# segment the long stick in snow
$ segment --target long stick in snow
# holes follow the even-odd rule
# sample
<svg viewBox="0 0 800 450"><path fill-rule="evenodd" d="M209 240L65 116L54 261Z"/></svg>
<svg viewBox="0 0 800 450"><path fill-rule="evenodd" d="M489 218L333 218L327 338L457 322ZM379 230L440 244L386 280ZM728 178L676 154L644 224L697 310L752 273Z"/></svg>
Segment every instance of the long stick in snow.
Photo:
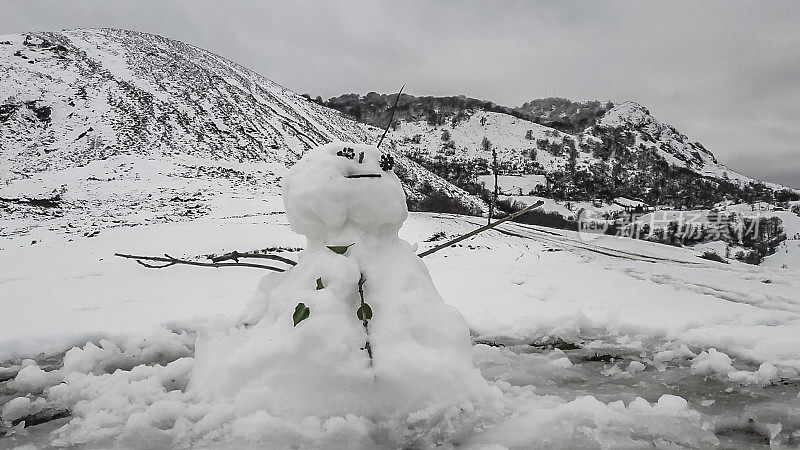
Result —
<svg viewBox="0 0 800 450"><path fill-rule="evenodd" d="M293 266L297 264L296 261L276 255L261 253L246 252L242 253L234 250L234 251L222 255L209 258L212 262L217 263L228 260L233 260L238 263L238 258L255 258L268 259L282 262Z"/></svg>
<svg viewBox="0 0 800 450"><path fill-rule="evenodd" d="M397 95L393 106L391 112L390 116L389 121L383 134L375 147L379 148L386 135L388 131L391 126L397 105L401 94L405 86L403 85Z"/></svg>
<svg viewBox="0 0 800 450"><path fill-rule="evenodd" d="M293 266L297 263L289 259L274 255L254 253L239 253L235 251L227 254L212 258L210 263L178 259L166 254L162 257L130 255L130 254L115 253L115 256L134 260L139 264L148 268L160 269L176 265L188 265L217 268L222 267L247 267L264 269L279 272L283 272L287 269L259 264L238 262L238 258L260 258L278 261ZM539 201L534 204L492 223L479 228L418 254L420 258L424 257L488 230L524 214L543 205L544 201ZM359 291L363 304L363 291L362 287L364 280L359 281ZM371 356L371 349L367 340L366 349ZM232 260L237 261L232 263L221 262L221 261ZM159 265L148 263L150 262L164 263ZM365 322L365 330L368 328Z"/></svg>
<svg viewBox="0 0 800 450"><path fill-rule="evenodd" d="M439 245L416 255L421 258L429 255L464 240L495 227L500 224L513 219L543 205L545 203L541 200L495 222L484 226Z"/></svg>
<svg viewBox="0 0 800 450"><path fill-rule="evenodd" d="M179 264L206 267L212 267L216 268L223 267L247 267L265 269L284 273L285 269L276 267L251 263L240 263L236 262L232 263L214 262L208 263L178 259L166 254L162 257L129 255L129 254L114 253L115 256L134 260L139 264L145 267L150 268L159 269L168 267ZM144 261L160 262L165 264L156 265Z"/></svg>

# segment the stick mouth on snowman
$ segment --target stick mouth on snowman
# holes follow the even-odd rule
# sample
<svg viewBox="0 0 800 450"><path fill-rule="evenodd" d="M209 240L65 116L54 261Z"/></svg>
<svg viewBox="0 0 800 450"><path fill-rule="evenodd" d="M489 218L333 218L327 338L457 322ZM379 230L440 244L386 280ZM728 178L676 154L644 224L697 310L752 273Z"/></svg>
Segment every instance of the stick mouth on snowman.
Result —
<svg viewBox="0 0 800 450"><path fill-rule="evenodd" d="M382 174L368 173L357 173L355 174L349 174L345 175L345 178L352 179L374 178L380 178Z"/></svg>

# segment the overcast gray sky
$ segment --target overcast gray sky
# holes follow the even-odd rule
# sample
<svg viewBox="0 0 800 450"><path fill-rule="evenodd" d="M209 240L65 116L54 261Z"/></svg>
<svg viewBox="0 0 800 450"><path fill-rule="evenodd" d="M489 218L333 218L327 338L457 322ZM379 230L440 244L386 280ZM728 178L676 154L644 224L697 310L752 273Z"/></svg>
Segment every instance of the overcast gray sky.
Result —
<svg viewBox="0 0 800 450"><path fill-rule="evenodd" d="M394 92L404 83L408 92L417 95L467 95L514 107L534 98L556 95L573 99L634 100L649 108L654 115L707 146L724 163L746 175L800 187L800 1L557 1L545 2L523 1L261 1L22 1L0 0L0 34L79 27L116 27L151 32L197 45L240 63L297 92L328 97L348 92Z"/></svg>

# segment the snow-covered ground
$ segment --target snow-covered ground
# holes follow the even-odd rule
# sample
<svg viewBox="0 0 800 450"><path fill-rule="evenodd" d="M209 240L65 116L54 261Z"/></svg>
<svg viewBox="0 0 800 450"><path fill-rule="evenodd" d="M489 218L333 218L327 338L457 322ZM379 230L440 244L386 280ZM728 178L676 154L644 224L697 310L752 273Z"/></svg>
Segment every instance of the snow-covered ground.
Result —
<svg viewBox="0 0 800 450"><path fill-rule="evenodd" d="M797 266L781 269L768 258L764 266L719 263L698 258L701 251L603 235L587 243L575 233L510 223L424 259L443 298L463 314L472 330L475 361L485 377L504 394L496 409L474 412L481 420L473 430L440 430L443 443L471 448L551 448L643 446L738 447L771 443L795 446L800 442L800 345L800 279ZM291 257L306 241L290 230L279 199L229 205L226 211L190 221L108 229L91 238L41 232L33 246L28 235L5 239L0 248L0 380L3 419L10 420L63 404L72 416L0 437L0 446L94 443L101 446L152 447L188 443L178 428L209 427L207 440L192 444L209 446L298 445L320 448L390 446L390 425L343 417L291 422L272 417L251 417L246 421L226 422L179 395L192 361L194 333L221 318L241 313L264 273L260 269L175 267L155 271L113 256L114 252L155 255L191 256L280 247ZM441 241L425 242L439 231L451 237L483 224L476 218L436 214L412 214L401 230L401 237L426 249ZM424 429L426 417L416 424Z"/></svg>
<svg viewBox="0 0 800 450"><path fill-rule="evenodd" d="M607 214L611 215L621 213L625 211L626 207L634 207L642 204L641 202L621 197L615 198L612 203L602 202L598 203L587 201L563 200L555 200L547 197L526 195L511 195L500 197L527 205L535 203L539 201L543 202L542 210L546 212L554 212L559 214L568 219L575 219L577 214L581 209L586 210L590 217L601 217Z"/></svg>

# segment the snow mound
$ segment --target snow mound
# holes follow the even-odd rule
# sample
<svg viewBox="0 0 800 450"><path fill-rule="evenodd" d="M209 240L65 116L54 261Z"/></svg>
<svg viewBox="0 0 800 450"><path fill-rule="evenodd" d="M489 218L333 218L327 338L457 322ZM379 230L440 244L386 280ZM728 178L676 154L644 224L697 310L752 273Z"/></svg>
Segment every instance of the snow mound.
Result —
<svg viewBox="0 0 800 450"><path fill-rule="evenodd" d="M46 400L42 398L37 398L32 401L27 397L18 397L13 399L12 399L0 408L0 419L4 422L11 422L22 418L28 415L41 411L46 406Z"/></svg>
<svg viewBox="0 0 800 450"><path fill-rule="evenodd" d="M638 397L626 406L622 400L605 403L588 394L565 403L561 398L531 396L522 404L517 406L514 416L486 431L473 437L469 442L472 448L485 448L486 444L501 448L652 448L712 447L720 443L709 427L704 424L702 415L689 407L686 400L678 396L666 394L661 396L655 404Z"/></svg>
<svg viewBox="0 0 800 450"><path fill-rule="evenodd" d="M243 322L232 327L228 323L202 333L196 344L196 360L188 391L207 402L230 404L236 417L286 417L291 418L318 417L323 422L329 418L351 414L376 421L407 420L424 423L436 417L443 419L456 411L473 410L474 404L496 401L501 396L496 389L491 389L474 366L467 323L458 311L442 301L422 260L416 256L411 246L396 235L407 215L404 192L392 168L390 157L373 146L333 142L311 151L291 169L284 181L284 198L287 215L293 230L306 236L308 242L295 267L284 273L267 275L261 282L260 291L246 312ZM304 305L309 313L298 322L297 315ZM367 320L357 314L367 303Z"/></svg>
<svg viewBox="0 0 800 450"><path fill-rule="evenodd" d="M47 387L57 384L61 381L60 377L56 374L52 372L45 372L36 363L24 366L17 374L15 378L8 383L8 388L15 391L33 394L41 392Z"/></svg>
<svg viewBox="0 0 800 450"><path fill-rule="evenodd" d="M774 364L767 362L761 363L758 370L754 371L740 370L735 369L732 363L733 361L728 355L711 347L707 352L703 351L692 360L692 371L698 375L709 376L725 379L743 384L757 384L766 385L780 378L778 369Z"/></svg>
<svg viewBox="0 0 800 450"><path fill-rule="evenodd" d="M177 335L170 333L163 333L152 336L148 339L130 339L120 346L106 339L100 339L99 346L89 342L82 348L74 347L65 354L62 371L66 374L75 372L103 374L112 372L119 369L129 370L138 365L172 361L191 354L191 343L186 341L192 337L185 334Z"/></svg>

